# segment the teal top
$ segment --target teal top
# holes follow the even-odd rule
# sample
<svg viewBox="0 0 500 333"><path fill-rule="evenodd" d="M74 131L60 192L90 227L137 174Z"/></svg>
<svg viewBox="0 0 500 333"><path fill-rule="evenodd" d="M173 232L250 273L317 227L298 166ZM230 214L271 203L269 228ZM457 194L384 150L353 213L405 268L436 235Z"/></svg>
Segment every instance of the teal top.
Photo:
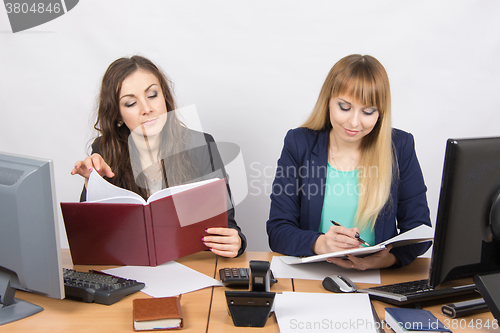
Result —
<svg viewBox="0 0 500 333"><path fill-rule="evenodd" d="M323 233L327 232L333 224L329 221L332 220L347 228L352 228L356 226L354 220L358 205L358 199L360 191L358 184L358 170L346 171L341 171L337 170L328 164L323 207L319 231ZM360 232L360 237L365 241L372 246L375 245L375 236L374 231L370 228L366 228Z"/></svg>

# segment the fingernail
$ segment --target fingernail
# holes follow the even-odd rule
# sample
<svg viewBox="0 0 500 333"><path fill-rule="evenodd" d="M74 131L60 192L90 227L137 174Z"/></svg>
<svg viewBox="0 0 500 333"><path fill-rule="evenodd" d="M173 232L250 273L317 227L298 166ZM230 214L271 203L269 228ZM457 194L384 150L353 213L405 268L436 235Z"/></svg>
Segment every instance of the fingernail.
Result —
<svg viewBox="0 0 500 333"><path fill-rule="evenodd" d="M92 168L89 168L90 173L92 170Z"/></svg>
<svg viewBox="0 0 500 333"><path fill-rule="evenodd" d="M95 170L98 172L100 172L100 170L98 169Z"/></svg>
<svg viewBox="0 0 500 333"><path fill-rule="evenodd" d="M202 239L203 243L205 240L204 236Z"/></svg>

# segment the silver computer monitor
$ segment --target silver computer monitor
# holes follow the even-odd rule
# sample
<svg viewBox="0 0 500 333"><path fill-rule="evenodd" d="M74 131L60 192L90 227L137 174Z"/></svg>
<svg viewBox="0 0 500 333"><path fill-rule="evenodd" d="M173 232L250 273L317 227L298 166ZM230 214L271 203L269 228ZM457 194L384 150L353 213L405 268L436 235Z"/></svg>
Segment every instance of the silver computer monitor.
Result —
<svg viewBox="0 0 500 333"><path fill-rule="evenodd" d="M6 324L40 312L44 308L13 297L17 289L40 294L54 298L64 298L64 289L57 220L55 192L52 161L38 158L26 157L5 153L0 153L0 325Z"/></svg>

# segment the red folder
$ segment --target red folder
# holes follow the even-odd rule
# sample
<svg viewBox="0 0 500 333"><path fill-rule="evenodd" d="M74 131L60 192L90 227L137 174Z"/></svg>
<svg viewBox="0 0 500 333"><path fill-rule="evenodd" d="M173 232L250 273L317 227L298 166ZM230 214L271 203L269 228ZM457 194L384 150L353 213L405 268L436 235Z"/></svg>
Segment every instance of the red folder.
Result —
<svg viewBox="0 0 500 333"><path fill-rule="evenodd" d="M94 203L90 202L74 203L61 203L61 207L73 263L79 265L124 265L155 266L194 253L208 249L202 242L206 229L212 227L227 227L227 191L225 179L217 180L146 204L124 203Z"/></svg>

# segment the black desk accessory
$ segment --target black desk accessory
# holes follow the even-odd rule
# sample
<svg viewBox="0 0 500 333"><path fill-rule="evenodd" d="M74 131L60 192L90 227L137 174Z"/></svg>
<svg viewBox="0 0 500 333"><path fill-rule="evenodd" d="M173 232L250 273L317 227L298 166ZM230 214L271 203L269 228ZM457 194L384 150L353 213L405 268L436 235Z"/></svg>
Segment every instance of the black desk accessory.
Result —
<svg viewBox="0 0 500 333"><path fill-rule="evenodd" d="M238 288L244 288L248 289L250 281L249 282L250 272L250 268L221 268L219 271L219 276L221 281L225 287ZM270 282L271 286L278 281L273 276L273 271L270 271Z"/></svg>
<svg viewBox="0 0 500 333"><path fill-rule="evenodd" d="M467 285L462 285L454 287L438 288L435 289L429 288L427 279L413 281L403 282L393 284L360 289L356 292L368 293L370 295L370 299L378 300L399 306L408 304L412 304L432 300L447 297L459 296L459 295L476 293L476 285L472 283Z"/></svg>
<svg viewBox="0 0 500 333"><path fill-rule="evenodd" d="M264 261L251 260L249 263L250 267L249 291L225 291L226 299L229 311L235 326L240 327L264 327L271 312L275 296L275 292L270 292L270 262Z"/></svg>
<svg viewBox="0 0 500 333"><path fill-rule="evenodd" d="M472 314L484 312L488 311L488 306L483 298L470 300L454 303L447 304L442 306L441 310L444 315L451 318L457 318L470 315Z"/></svg>
<svg viewBox="0 0 500 333"><path fill-rule="evenodd" d="M494 317L498 320L500 320L500 283L499 285L500 277L500 273L493 273L495 274L482 275L478 275L474 276L474 281L478 290L488 306Z"/></svg>
<svg viewBox="0 0 500 333"><path fill-rule="evenodd" d="M383 327L383 324L380 319L375 309L371 300L370 299L370 303L372 310L373 315L375 322L375 328L377 333L385 333L385 331Z"/></svg>

